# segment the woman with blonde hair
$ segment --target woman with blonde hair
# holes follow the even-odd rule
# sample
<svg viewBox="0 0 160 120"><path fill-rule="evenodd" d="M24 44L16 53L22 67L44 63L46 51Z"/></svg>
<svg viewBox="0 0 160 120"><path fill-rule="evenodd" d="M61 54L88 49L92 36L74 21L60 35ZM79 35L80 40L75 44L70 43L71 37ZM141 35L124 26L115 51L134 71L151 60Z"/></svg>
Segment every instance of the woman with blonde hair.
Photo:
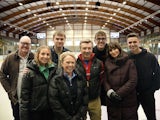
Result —
<svg viewBox="0 0 160 120"><path fill-rule="evenodd" d="M50 48L47 46L40 46L36 51L34 60L27 64L28 72L23 76L21 92L20 112L20 119L23 120L49 120L53 119L52 113L48 103L48 84L50 80L55 74L56 69L56 65L51 62L51 55Z"/></svg>
<svg viewBox="0 0 160 120"><path fill-rule="evenodd" d="M65 52L60 55L60 66L59 70L58 75L54 76L53 79L51 79L49 87L49 92L48 90L49 96L49 103L54 114L55 115L54 120L84 120L86 119L86 115L88 102L88 98L86 82L82 77L75 69L76 59L73 53L71 52Z"/></svg>

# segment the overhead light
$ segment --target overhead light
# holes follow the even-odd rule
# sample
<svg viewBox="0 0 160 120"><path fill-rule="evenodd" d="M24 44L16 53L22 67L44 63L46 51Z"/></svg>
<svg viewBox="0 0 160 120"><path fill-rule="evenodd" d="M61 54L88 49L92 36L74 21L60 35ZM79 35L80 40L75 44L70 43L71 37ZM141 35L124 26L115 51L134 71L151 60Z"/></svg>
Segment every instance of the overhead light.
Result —
<svg viewBox="0 0 160 120"><path fill-rule="evenodd" d="M97 6L100 6L101 3L98 1L98 3L97 1L95 5Z"/></svg>
<svg viewBox="0 0 160 120"><path fill-rule="evenodd" d="M50 7L51 5L50 1L49 3L48 1L46 4L47 7Z"/></svg>

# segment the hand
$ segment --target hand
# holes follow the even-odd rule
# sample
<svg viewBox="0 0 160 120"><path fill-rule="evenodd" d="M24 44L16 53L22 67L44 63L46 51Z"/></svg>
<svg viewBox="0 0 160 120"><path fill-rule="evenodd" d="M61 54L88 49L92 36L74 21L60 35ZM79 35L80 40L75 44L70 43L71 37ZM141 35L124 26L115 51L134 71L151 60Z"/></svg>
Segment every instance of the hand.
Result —
<svg viewBox="0 0 160 120"><path fill-rule="evenodd" d="M25 74L30 70L28 68L24 68L23 73L24 74Z"/></svg>
<svg viewBox="0 0 160 120"><path fill-rule="evenodd" d="M122 100L122 99L116 92L112 92L110 96L111 101L117 104L119 104Z"/></svg>
<svg viewBox="0 0 160 120"><path fill-rule="evenodd" d="M8 91L8 96L11 101L15 104L17 103L17 100L14 96L12 91L10 91L9 93Z"/></svg>

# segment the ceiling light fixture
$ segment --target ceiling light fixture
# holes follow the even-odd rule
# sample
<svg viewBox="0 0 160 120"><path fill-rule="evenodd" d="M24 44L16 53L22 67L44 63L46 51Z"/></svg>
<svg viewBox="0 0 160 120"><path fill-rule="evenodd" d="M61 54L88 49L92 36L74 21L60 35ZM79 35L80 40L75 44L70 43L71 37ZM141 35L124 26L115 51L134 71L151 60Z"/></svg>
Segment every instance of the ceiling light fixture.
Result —
<svg viewBox="0 0 160 120"><path fill-rule="evenodd" d="M96 6L100 6L100 4L101 4L98 0L95 5Z"/></svg>
<svg viewBox="0 0 160 120"><path fill-rule="evenodd" d="M47 7L50 7L51 5L50 1L49 3L48 1L46 4Z"/></svg>
<svg viewBox="0 0 160 120"><path fill-rule="evenodd" d="M143 23L142 22L146 21L147 19L151 18L156 15L160 13L160 10L157 11L151 14L140 20L136 22L125 28L119 31L119 33L123 32L128 29L130 29L130 28L138 25L139 23L139 25Z"/></svg>

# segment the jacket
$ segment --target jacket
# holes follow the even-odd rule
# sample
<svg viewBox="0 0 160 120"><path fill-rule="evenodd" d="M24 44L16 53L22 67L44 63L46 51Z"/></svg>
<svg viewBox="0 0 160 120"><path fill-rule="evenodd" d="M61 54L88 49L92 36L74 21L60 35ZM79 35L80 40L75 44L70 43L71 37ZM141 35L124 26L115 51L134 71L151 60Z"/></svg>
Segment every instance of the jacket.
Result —
<svg viewBox="0 0 160 120"><path fill-rule="evenodd" d="M57 64L58 64L58 58L59 60L58 55L53 48L54 48L54 45L51 49L52 61ZM63 52L70 51L68 49L63 47L62 53Z"/></svg>
<svg viewBox="0 0 160 120"><path fill-rule="evenodd" d="M56 69L56 65L54 65L51 67L49 67L49 76L47 80L44 75L44 74L41 73L38 66L37 65L34 61L34 60L27 64L27 68L29 68L29 72L24 75L22 82L21 94L20 111L20 116L21 120L30 120L31 114L37 111L42 111L49 110L50 108L48 102L48 86L51 78L55 75Z"/></svg>
<svg viewBox="0 0 160 120"><path fill-rule="evenodd" d="M52 79L50 82L49 89L49 103L53 112L54 112L55 118L54 120L73 120L74 117L78 118L74 120L83 120L84 120L86 116L87 109L88 103L88 94L87 90L86 83L82 77L75 71L73 72L77 75L72 79L72 81L73 82L69 83L69 80L64 76L63 71L64 70L60 69L58 74L54 77Z"/></svg>
<svg viewBox="0 0 160 120"><path fill-rule="evenodd" d="M18 102L17 91L17 86L19 71L20 58L18 54L18 50L12 53L7 56L2 64L0 72L0 79L1 83L5 90L8 94L10 100L15 104ZM29 53L28 59L27 62L31 61L34 57L34 54L33 53Z"/></svg>
<svg viewBox="0 0 160 120"><path fill-rule="evenodd" d="M133 60L136 66L138 75L137 92L143 93L144 92L151 92L159 89L160 87L160 67L158 63L158 61L155 56L151 53L147 52L147 50L143 48L141 48L142 50L139 54L135 54L129 53L130 59L134 59Z"/></svg>
<svg viewBox="0 0 160 120"><path fill-rule="evenodd" d="M106 48L102 51L98 50L97 46L96 45L93 49L93 53L95 53L95 57L102 61L104 64L105 62L105 61L108 56L108 44L106 44L105 47Z"/></svg>
<svg viewBox="0 0 160 120"><path fill-rule="evenodd" d="M76 64L76 68L78 72L79 71L82 76L86 79L86 83L88 81L89 85L88 89L89 93L88 92L89 96L89 100L93 100L100 96L100 92L101 84L103 80L102 80L104 73L104 67L102 61L101 61L94 56L94 54L92 54L92 56L90 60L91 62L91 67L87 69L90 69L90 76L89 81L88 79L87 81L87 76L88 76L85 69L83 65L84 65L83 62L81 55L81 53L78 57Z"/></svg>
<svg viewBox="0 0 160 120"><path fill-rule="evenodd" d="M108 55L108 44L106 43L104 50L100 51L100 49L99 51L96 45L93 49L93 53L95 53L95 57L102 61L104 64L106 59L107 59ZM101 101L101 105L105 105L106 107L106 92L104 88L104 84L102 84L101 87L100 95Z"/></svg>
<svg viewBox="0 0 160 120"><path fill-rule="evenodd" d="M105 64L106 74L106 81L104 82L106 87L106 91L113 89L118 95L122 97L121 107L126 107L137 106L136 88L137 82L137 73L136 68L132 60L128 59L128 55L125 53L123 53L122 56L115 59L110 58L110 57L106 60ZM108 96L107 97L107 106L114 106L114 105L110 100Z"/></svg>

